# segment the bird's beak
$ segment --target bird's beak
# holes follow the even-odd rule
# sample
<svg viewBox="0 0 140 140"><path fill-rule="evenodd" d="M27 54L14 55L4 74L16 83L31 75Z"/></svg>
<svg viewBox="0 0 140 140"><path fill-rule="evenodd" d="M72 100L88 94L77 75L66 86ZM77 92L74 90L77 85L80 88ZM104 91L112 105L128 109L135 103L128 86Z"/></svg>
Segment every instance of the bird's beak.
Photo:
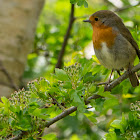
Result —
<svg viewBox="0 0 140 140"><path fill-rule="evenodd" d="M83 20L83 22L87 22L91 23L92 22L88 19L89 20Z"/></svg>

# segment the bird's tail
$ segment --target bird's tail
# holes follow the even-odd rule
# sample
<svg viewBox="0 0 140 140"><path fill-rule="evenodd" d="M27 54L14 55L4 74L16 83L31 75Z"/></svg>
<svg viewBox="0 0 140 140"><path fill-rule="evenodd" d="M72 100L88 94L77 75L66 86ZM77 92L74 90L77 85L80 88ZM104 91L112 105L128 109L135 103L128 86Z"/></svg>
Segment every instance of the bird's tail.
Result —
<svg viewBox="0 0 140 140"><path fill-rule="evenodd" d="M129 78L132 86L134 87L139 86L139 82L138 77L136 73L131 73L130 75L129 73Z"/></svg>

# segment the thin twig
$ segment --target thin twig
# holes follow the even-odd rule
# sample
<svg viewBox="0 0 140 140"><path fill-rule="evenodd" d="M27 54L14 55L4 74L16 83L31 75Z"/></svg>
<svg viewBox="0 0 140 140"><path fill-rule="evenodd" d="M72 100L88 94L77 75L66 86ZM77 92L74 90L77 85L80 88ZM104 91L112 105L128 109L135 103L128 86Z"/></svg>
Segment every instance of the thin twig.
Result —
<svg viewBox="0 0 140 140"><path fill-rule="evenodd" d="M49 93L49 95L52 99L55 104L57 104L57 105L59 108L60 109L64 111L63 105L62 107L55 98Z"/></svg>
<svg viewBox="0 0 140 140"><path fill-rule="evenodd" d="M62 46L61 50L59 54L57 63L55 67L57 68L61 68L62 64L62 60L65 52L65 50L67 43L68 40L70 35L70 31L71 31L74 20L75 20L74 15L74 4L72 4L71 7L71 11L69 23L66 34L65 33L64 41L62 45Z"/></svg>
<svg viewBox="0 0 140 140"><path fill-rule="evenodd" d="M98 86L103 85L105 85L109 82L103 82L95 84Z"/></svg>
<svg viewBox="0 0 140 140"><path fill-rule="evenodd" d="M139 2L135 5L130 5L120 8L115 9L114 12L120 12L126 10L130 8L135 7L140 5L140 2Z"/></svg>
<svg viewBox="0 0 140 140"><path fill-rule="evenodd" d="M10 88L11 86L14 90L18 90L18 88L16 84L14 82L12 78L7 71L3 65L1 61L0 62L0 70L5 74L8 79L10 83Z"/></svg>
<svg viewBox="0 0 140 140"><path fill-rule="evenodd" d="M116 12L121 12L130 8L132 8L140 5L140 2L139 2L135 5L129 5L121 8L117 8L113 11ZM87 18L91 15L85 15L83 16L75 17L75 20L86 18ZM114 6L111 2L108 1L108 2Z"/></svg>

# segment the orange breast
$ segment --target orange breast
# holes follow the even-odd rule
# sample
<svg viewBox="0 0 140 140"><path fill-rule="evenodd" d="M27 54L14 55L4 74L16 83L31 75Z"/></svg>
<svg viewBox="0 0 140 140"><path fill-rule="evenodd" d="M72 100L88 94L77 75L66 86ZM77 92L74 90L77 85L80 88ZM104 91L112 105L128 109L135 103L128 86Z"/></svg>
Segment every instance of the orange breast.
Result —
<svg viewBox="0 0 140 140"><path fill-rule="evenodd" d="M106 46L110 48L114 45L115 37L117 36L117 32L113 31L112 28L113 27L108 27L103 25L99 27L93 26L93 37L92 37L95 50L96 49L101 49L102 45L101 47L102 42L104 42L108 45Z"/></svg>

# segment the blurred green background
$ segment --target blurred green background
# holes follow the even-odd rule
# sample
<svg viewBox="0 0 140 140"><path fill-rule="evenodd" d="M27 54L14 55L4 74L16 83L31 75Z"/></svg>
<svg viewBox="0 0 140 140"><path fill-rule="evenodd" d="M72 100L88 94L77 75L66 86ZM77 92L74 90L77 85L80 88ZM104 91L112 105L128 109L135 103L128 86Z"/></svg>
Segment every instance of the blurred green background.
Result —
<svg viewBox="0 0 140 140"><path fill-rule="evenodd" d="M71 4L69 0L46 0L46 2L38 23L35 37L34 46L31 53L28 56L27 64L25 70L23 78L25 83L36 78L40 77L44 77L50 80L51 75L54 71L54 69L58 59L58 55L64 40L64 36L66 33L69 22L69 17L71 9ZM88 4L88 8L85 8L84 5L82 6L75 5L75 11L74 15L76 19L73 24L73 25L66 48L64 55L63 62L64 65L70 65L76 63L74 62L84 63L88 62L88 59L93 57L94 61L98 63L98 61L95 56L91 56L94 52L92 46L92 27L88 24L81 21L87 19L90 15L99 10L110 10L114 11L124 7L126 7L126 9L118 11L117 13L123 20L125 24L130 30L138 44L140 47L140 6L135 6L140 0L87 0ZM122 87L125 88L126 86L125 94L121 96L120 93L120 88L116 87L112 93L116 94L120 100L120 105L114 107L101 114L98 114L97 121L98 125L93 125L83 114L77 113L76 116L69 116L65 118L56 124L51 127L51 131L56 133L59 139L82 140L96 140L101 139L107 131L112 120L121 116L121 113L129 111L129 107L130 103L140 99L140 94L139 96L140 88L130 88L130 84L127 80L123 82ZM96 65L97 68L100 74L96 76L96 80L104 79L106 81L111 71L106 69L102 66ZM136 59L136 63L138 63L138 59ZM117 74L113 77L118 77ZM46 131L49 133L50 129ZM102 108L102 105L99 106ZM135 98L132 97L135 96Z"/></svg>

